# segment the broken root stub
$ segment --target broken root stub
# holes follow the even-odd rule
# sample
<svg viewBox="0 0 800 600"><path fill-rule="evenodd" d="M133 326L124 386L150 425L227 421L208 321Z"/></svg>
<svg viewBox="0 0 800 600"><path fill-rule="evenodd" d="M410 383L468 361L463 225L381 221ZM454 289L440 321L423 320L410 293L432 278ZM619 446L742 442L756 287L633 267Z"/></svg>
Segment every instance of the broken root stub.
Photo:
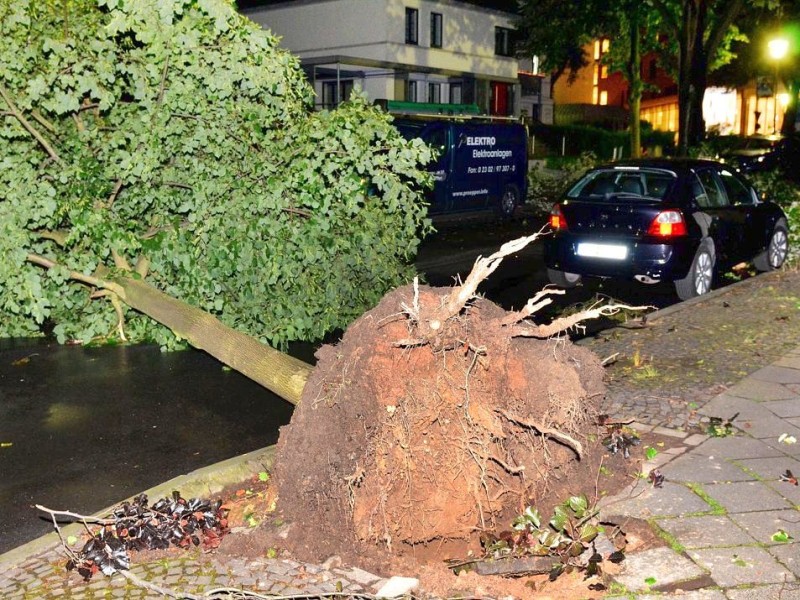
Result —
<svg viewBox="0 0 800 600"><path fill-rule="evenodd" d="M587 435L594 432L598 404L604 392L602 366L596 356L564 339L514 338L506 311L486 300L474 299L459 313L442 321L433 336L415 317L436 312L447 303L451 290L413 285L393 291L348 329L339 345L320 348L317 363L290 424L281 430L274 473L280 508L287 519L297 524L288 542L294 554L316 560L341 552L356 543L378 544L396 553L432 541L476 539L479 532L505 525L526 506L549 497L561 499L575 492L568 477L587 445Z"/></svg>

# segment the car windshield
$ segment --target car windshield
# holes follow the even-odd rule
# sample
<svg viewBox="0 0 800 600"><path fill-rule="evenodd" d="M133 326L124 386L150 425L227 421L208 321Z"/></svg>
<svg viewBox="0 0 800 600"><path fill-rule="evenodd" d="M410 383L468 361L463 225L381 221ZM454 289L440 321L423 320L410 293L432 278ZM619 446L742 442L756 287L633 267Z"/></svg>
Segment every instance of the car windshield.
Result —
<svg viewBox="0 0 800 600"><path fill-rule="evenodd" d="M567 197L575 199L607 200L613 198L626 197L651 199L660 200L664 198L677 177L674 173L661 169L633 168L604 168L591 171L578 181L567 193Z"/></svg>

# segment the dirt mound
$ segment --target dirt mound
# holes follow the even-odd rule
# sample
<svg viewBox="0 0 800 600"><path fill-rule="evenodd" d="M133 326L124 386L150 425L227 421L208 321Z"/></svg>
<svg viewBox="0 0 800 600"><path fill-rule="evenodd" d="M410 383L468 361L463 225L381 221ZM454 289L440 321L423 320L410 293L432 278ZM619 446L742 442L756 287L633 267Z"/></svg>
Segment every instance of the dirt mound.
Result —
<svg viewBox="0 0 800 600"><path fill-rule="evenodd" d="M294 526L287 542L293 555L315 561L334 554L347 555L357 547L377 545L400 554L417 545L478 538L480 532L504 527L529 504L553 506L574 490L566 478L587 451L589 434L594 432L596 407L604 392L602 367L595 355L563 339L532 339L521 322L531 311L510 314L487 300L475 299L469 281L457 289L407 286L394 291L350 327L339 344L319 349L319 360L290 424L281 430L274 474L281 511Z"/></svg>

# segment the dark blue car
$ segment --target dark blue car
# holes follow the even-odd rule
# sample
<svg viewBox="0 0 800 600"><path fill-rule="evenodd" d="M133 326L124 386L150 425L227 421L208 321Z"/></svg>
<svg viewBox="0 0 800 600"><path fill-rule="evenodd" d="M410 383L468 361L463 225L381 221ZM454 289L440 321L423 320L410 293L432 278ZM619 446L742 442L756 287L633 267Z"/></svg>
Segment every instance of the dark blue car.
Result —
<svg viewBox="0 0 800 600"><path fill-rule="evenodd" d="M578 181L553 208L549 222L555 234L545 240L545 257L550 281L562 287L575 287L583 276L637 280L642 283L673 282L678 296L684 300L710 291L715 273L743 262L752 261L759 271L778 269L789 254L787 220L781 208L774 203L761 201L752 186L728 166L713 161L659 159L616 163L591 170Z"/></svg>

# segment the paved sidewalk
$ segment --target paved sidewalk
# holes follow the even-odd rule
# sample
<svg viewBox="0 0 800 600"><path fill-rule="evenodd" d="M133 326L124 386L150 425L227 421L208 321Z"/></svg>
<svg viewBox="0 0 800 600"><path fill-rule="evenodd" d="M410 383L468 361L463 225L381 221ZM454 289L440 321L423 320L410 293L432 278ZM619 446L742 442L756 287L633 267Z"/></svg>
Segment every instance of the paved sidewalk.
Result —
<svg viewBox="0 0 800 600"><path fill-rule="evenodd" d="M643 474L657 467L667 479L662 488L654 488L643 482L605 504L605 517L623 516L647 519L670 545L628 556L616 581L620 587L613 590L620 595L633 593L639 598L649 598L657 591L689 600L800 599L800 488L780 478L787 470L800 475L800 443L780 442L783 435L800 440L800 347L772 365L764 367L708 402L701 410L707 416L740 414L733 422L735 435L720 437L674 432L685 444L660 455L643 467Z"/></svg>

